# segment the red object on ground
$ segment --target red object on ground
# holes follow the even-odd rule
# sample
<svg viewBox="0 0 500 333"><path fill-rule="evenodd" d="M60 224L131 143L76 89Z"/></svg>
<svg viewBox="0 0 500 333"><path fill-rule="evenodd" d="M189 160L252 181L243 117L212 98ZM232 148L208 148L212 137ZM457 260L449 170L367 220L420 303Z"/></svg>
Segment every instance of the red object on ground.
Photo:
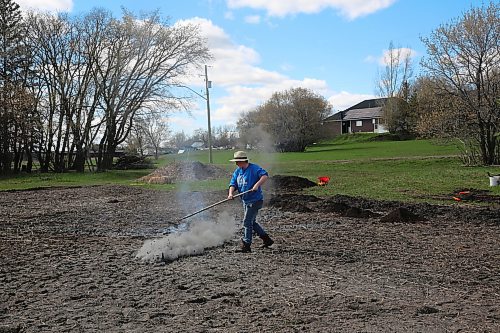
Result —
<svg viewBox="0 0 500 333"><path fill-rule="evenodd" d="M318 177L318 185L323 186L328 184L330 180L330 177L324 176L320 176L322 177Z"/></svg>
<svg viewBox="0 0 500 333"><path fill-rule="evenodd" d="M471 192L469 191L460 191L457 196L453 196L453 199L456 201L461 201L472 200L473 198L473 196Z"/></svg>

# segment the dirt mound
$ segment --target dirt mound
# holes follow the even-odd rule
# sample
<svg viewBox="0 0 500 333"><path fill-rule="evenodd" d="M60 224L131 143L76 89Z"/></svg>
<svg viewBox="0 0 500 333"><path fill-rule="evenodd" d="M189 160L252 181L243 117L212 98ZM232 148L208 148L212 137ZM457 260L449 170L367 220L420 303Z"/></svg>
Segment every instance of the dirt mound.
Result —
<svg viewBox="0 0 500 333"><path fill-rule="evenodd" d="M350 207L360 207L358 208L374 211L384 211L392 209L400 205L398 202L378 200L372 200L360 197L355 197L344 195L337 194L331 197L327 197L322 205L323 209L330 212L330 209L337 207L337 208L346 207L345 211L337 210L333 210L334 212L343 213Z"/></svg>
<svg viewBox="0 0 500 333"><path fill-rule="evenodd" d="M326 212L326 213L330 212L342 214L345 214L348 209L352 207L344 203L340 202L336 202L328 200L326 200L319 205L318 206L318 210L322 212Z"/></svg>
<svg viewBox="0 0 500 333"><path fill-rule="evenodd" d="M425 220L424 218L414 214L406 208L402 207L400 207L391 211L380 219L381 222L404 222L411 223Z"/></svg>
<svg viewBox="0 0 500 333"><path fill-rule="evenodd" d="M305 188L317 186L317 184L305 178L294 176L275 175L275 176L270 177L267 183L267 187L275 191L296 191L301 190Z"/></svg>
<svg viewBox="0 0 500 333"><path fill-rule="evenodd" d="M150 174L139 179L140 181L149 183L162 184L174 183L178 181L187 181L200 180L224 178L230 176L228 172L216 166L204 164L200 162L174 162L166 166L158 169Z"/></svg>
<svg viewBox="0 0 500 333"><path fill-rule="evenodd" d="M279 209L283 211L298 212L334 213L344 217L365 218L376 218L382 215L382 222L403 222L410 223L414 222L425 221L436 218L442 218L457 221L472 221L485 223L489 224L500 225L500 215L496 206L486 207L473 207L457 205L435 205L427 203L405 203L403 209L401 202L394 201L374 200L363 198L344 195L336 195L331 197L321 198L311 195L304 195L292 193L284 193L282 194L274 193L268 205Z"/></svg>
<svg viewBox="0 0 500 333"><path fill-rule="evenodd" d="M303 195L286 194L282 195L272 196L269 201L268 205L272 207L278 208L284 211L293 212L298 212L303 213L312 212L312 210L306 205L310 202L314 202L320 200L320 199L314 196L310 195Z"/></svg>
<svg viewBox="0 0 500 333"><path fill-rule="evenodd" d="M270 200L269 205L276 208L279 208L284 211L293 212L311 212L336 213L342 216L356 218L367 218L378 217L381 215L366 209L364 209L357 206L352 206L348 203L335 200L330 198L326 199L322 199L312 195L288 194L274 195Z"/></svg>
<svg viewBox="0 0 500 333"><path fill-rule="evenodd" d="M367 218L376 217L380 216L380 214L372 212L368 210L363 209L356 207L350 207L345 211L344 215L345 217L362 218Z"/></svg>

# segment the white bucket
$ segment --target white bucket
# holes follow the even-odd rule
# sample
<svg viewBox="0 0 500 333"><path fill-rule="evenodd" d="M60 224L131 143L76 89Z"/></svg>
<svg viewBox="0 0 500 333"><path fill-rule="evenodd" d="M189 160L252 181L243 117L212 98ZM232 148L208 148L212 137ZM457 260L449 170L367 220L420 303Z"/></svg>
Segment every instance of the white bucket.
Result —
<svg viewBox="0 0 500 333"><path fill-rule="evenodd" d="M500 176L490 176L489 178L490 182L490 186L498 186L500 182Z"/></svg>

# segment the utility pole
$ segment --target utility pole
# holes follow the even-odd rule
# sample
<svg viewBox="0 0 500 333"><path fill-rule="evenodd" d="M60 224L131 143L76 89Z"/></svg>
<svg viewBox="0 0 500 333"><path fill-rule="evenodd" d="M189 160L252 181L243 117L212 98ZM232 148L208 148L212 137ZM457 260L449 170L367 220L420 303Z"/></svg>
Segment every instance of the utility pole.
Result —
<svg viewBox="0 0 500 333"><path fill-rule="evenodd" d="M209 156L209 163L211 164L213 163L212 152L211 131L210 110L209 88L211 88L211 81L208 80L207 64L206 66L205 64L205 73L206 93L207 110L208 122L208 136Z"/></svg>

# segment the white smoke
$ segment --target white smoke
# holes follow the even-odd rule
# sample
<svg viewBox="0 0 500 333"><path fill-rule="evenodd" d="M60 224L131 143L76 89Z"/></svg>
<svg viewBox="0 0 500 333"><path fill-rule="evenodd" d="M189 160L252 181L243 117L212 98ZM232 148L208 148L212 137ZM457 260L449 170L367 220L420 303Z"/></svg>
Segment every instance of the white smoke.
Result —
<svg viewBox="0 0 500 333"><path fill-rule="evenodd" d="M270 153L275 152L274 141L273 136L266 131L259 125L252 128L248 130L248 137L254 141L253 144L259 151L264 152Z"/></svg>
<svg viewBox="0 0 500 333"><path fill-rule="evenodd" d="M205 249L221 245L225 242L231 240L234 236L238 228L234 217L230 217L228 212L224 212L218 215L217 221L202 220L198 220L190 224L189 229L184 232L177 232L161 238L146 240L141 248L136 255L136 258L149 262L153 262L162 260L169 261L175 260L180 257L203 254Z"/></svg>

